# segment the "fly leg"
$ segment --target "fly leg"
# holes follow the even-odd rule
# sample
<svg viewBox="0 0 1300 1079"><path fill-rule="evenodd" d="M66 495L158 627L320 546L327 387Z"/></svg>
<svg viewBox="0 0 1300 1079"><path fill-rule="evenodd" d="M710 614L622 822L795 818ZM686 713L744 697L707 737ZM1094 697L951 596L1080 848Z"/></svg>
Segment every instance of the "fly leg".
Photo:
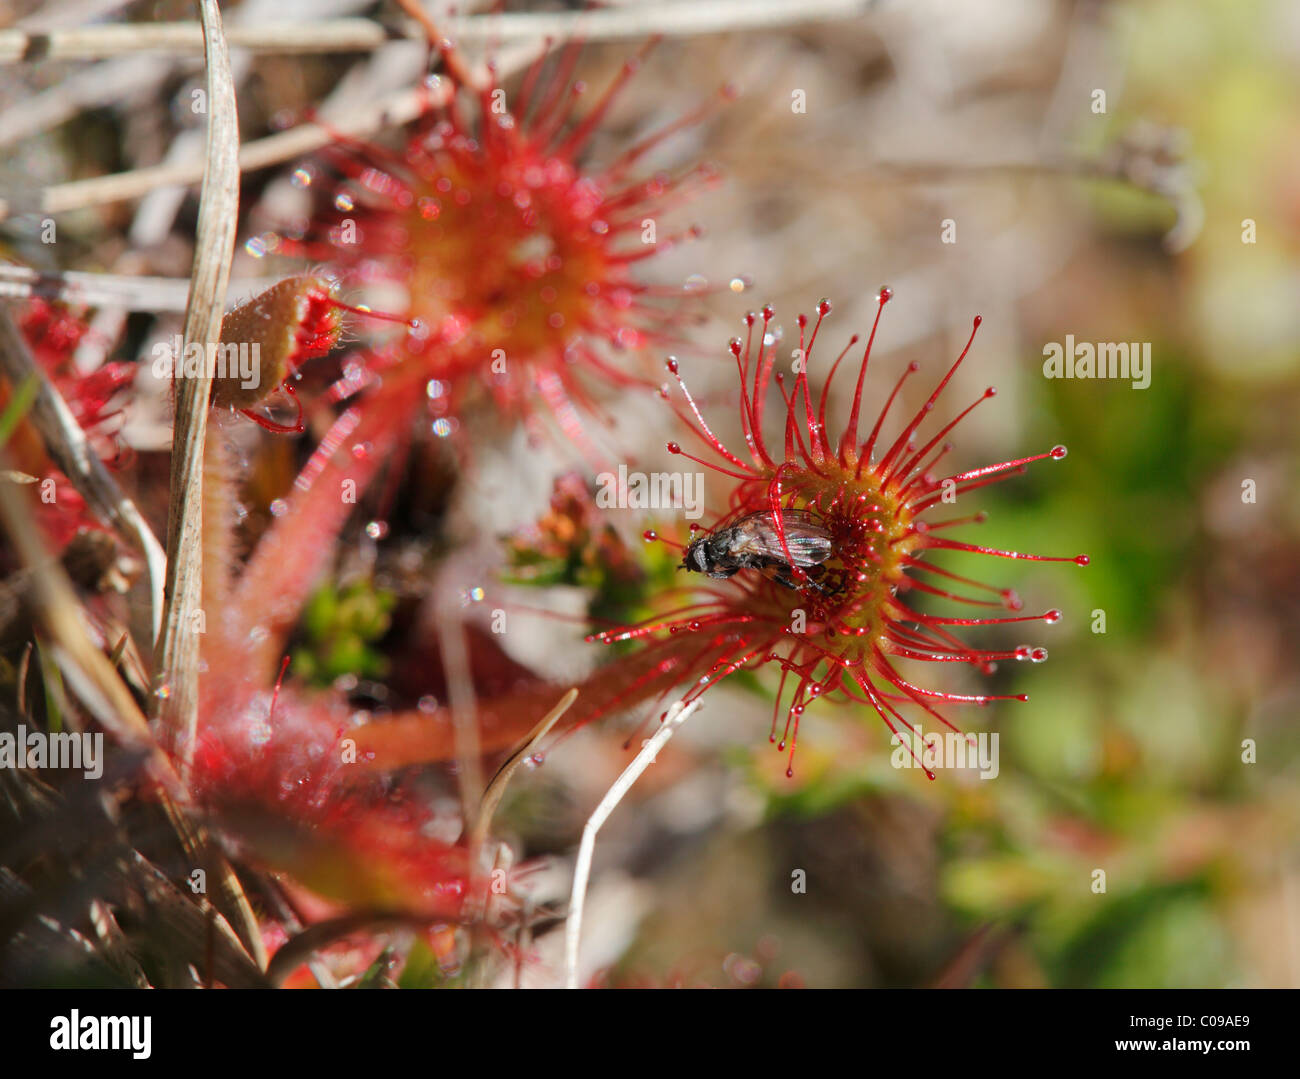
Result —
<svg viewBox="0 0 1300 1079"><path fill-rule="evenodd" d="M823 594L827 594L827 589L814 579L806 574L802 580L796 578L788 567L771 567L772 579L784 586L796 591L801 591L806 585Z"/></svg>

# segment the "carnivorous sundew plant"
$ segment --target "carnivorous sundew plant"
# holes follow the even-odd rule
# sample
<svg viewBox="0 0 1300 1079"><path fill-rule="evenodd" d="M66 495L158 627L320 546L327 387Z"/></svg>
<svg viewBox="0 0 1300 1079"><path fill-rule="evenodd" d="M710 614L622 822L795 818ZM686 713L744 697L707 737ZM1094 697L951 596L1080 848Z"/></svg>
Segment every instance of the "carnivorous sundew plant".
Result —
<svg viewBox="0 0 1300 1079"><path fill-rule="evenodd" d="M602 166L586 165L587 148L620 92L641 66L645 49L629 60L591 107L575 118L588 87L573 75L581 48L574 43L553 63L537 60L512 103L490 64L487 79L477 86L451 44L441 42L446 73L434 79L431 94L445 90L444 103L419 123L401 152L341 139L322 165L298 170L297 179L317 193L318 207L299 238L268 233L258 246L317 259L352 282L394 286L409 297L403 313L414 329L389 344L350 359L333 395L342 398L379 383L393 424L409 423L416 406L428 407L435 435L446 437L460 427L463 407L486 394L505 415L524 418L536 431L536 405L544 402L567 437L586 449L579 413L597 411L591 380L626 387L638 378L617 355L634 356L651 344L669 341L683 317L683 303L703 286L657 286L638 277L638 264L698 233L693 227L675 235L658 235L659 218L717 176L707 163L675 173L641 171L642 162L674 133L699 123L717 103L712 100L623 150Z"/></svg>
<svg viewBox="0 0 1300 1079"><path fill-rule="evenodd" d="M305 362L326 355L342 341L344 313L369 319L404 321L395 316L351 306L337 298L337 282L323 275L308 273L286 278L229 311L222 322L222 344L228 349L257 345L256 369L241 369L229 363L213 377L211 401L215 407L236 410L273 433L302 433L302 408L292 382ZM255 410L278 391L291 398L298 413L293 424L280 424Z"/></svg>
<svg viewBox="0 0 1300 1079"><path fill-rule="evenodd" d="M667 616L592 636L603 643L643 639L663 660L646 677L660 680L668 671L688 702L738 670L772 666L781 672L770 738L793 759L801 716L813 700L834 696L867 704L902 741L899 727L915 732L912 716L928 715L957 731L941 707L999 700L999 696L929 689L904 675L899 660L967 664L988 675L999 660L1046 660L1046 648L1027 644L1006 652L972 647L953 633L958 627L1058 622L1060 610L1024 615L1018 594L942 568L928 557L934 551L957 551L1006 559L1088 563L1088 556L1056 557L1001 550L948 537L949 530L983 521L981 513L931 520L929 512L959 496L1020 473L1032 462L1064 459L1066 447L969 470L949 472L940 467L954 447L945 439L973 409L996 394L992 386L930 435L922 430L971 347L981 320L977 316L965 347L925 401L892 438L883 437L887 418L917 363L907 366L868 429L862 414L872 344L891 291L881 288L875 320L861 353L849 415L841 428L828 425L826 403L839 365L859 346L856 335L833 362L817 395L809 379L818 336L832 305L821 300L812 323L801 314L793 384L776 368L780 338L771 306L745 316L745 334L728 342L736 367L744 449L736 453L718 438L692 396L676 359L666 361L675 388L661 391L704 456L671 441L667 449L731 481L730 493L709 533L715 536L742 522L747 531L739 542L776 572L723 567L730 579L704 589L701 597ZM1002 609L1010 613L960 617L927 613L912 598L936 596L970 608ZM821 557L799 558L799 543L808 534L825 544ZM764 430L773 391L779 396L775 440ZM703 568L692 544L683 568ZM752 538L755 527L768 533L766 540Z"/></svg>

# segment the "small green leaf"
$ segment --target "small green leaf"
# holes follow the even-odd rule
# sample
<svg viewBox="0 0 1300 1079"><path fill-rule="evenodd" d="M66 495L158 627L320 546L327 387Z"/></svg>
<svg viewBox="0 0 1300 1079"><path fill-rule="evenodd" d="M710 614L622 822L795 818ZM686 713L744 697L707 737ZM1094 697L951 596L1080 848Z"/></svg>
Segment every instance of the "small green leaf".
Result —
<svg viewBox="0 0 1300 1079"><path fill-rule="evenodd" d="M17 426L28 412L40 387L40 380L36 372L31 372L16 389L0 417L0 446L7 444Z"/></svg>

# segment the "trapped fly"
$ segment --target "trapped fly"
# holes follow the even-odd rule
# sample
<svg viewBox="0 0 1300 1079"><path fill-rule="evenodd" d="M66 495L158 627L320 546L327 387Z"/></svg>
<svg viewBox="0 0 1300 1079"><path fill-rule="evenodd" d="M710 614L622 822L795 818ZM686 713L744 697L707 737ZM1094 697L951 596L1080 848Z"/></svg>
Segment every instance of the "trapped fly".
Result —
<svg viewBox="0 0 1300 1079"><path fill-rule="evenodd" d="M793 589L801 588L801 583L791 571L796 568L804 569L822 564L832 555L833 545L831 534L806 511L786 510L781 512L781 522L785 537L785 547L781 542L774 513L769 511L752 513L740 518L730 525L696 537L687 547L680 568L705 574L711 578L726 580L742 569L755 569L767 572L776 582ZM811 579L806 582L820 589Z"/></svg>

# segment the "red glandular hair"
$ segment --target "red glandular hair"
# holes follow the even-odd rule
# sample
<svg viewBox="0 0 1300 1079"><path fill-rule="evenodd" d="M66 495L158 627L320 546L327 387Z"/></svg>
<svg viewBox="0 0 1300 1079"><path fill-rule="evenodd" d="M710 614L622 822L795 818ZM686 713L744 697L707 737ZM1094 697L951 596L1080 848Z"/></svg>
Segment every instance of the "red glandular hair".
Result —
<svg viewBox="0 0 1300 1079"><path fill-rule="evenodd" d="M710 454L701 458L670 442L667 448L733 481L726 510L713 527L722 528L753 512L772 513L785 562L791 562L784 515L799 510L831 534L833 554L822 566L791 570L794 589L751 569L703 591L703 597L665 618L593 636L604 643L643 639L663 658L638 677L662 692L666 677L691 700L734 671L774 665L781 673L771 739L793 756L799 721L809 701L831 695L867 703L896 735L925 715L957 729L939 709L945 705L990 702L998 696L939 691L915 684L899 670L897 659L967 664L989 674L998 660L1043 660L1046 649L1025 645L1008 652L974 648L953 634L954 627L1059 621L1060 612L954 617L924 613L908 601L917 592L969 606L1020 611L1018 596L934 565L925 556L933 550L957 550L1003 558L1088 563L1088 557L1057 558L1000 550L947 538L947 529L983 521L983 514L930 521L924 515L945 500L1023 472L1030 462L1065 457L1065 447L968 471L947 474L939 467L953 447L944 440L966 415L996 392L990 388L929 437L919 433L973 343L978 317L965 348L929 397L892 441L880 438L887 416L916 363L905 369L869 431L860 424L866 371L881 313L892 293L882 288L876 318L862 354L847 424L834 436L825 421L829 388L839 365L858 345L855 336L837 357L815 401L807 373L829 302L821 301L813 327L800 315L797 374L791 388L778 371L772 308L746 316L746 336L729 342L739 378L740 417L746 445L744 454L733 452L713 433L671 359L667 365L681 393L680 403L663 391L680 419ZM782 439L774 444L764 436L765 410L774 382L784 405ZM631 700L641 695L635 684L624 693Z"/></svg>
<svg viewBox="0 0 1300 1079"><path fill-rule="evenodd" d="M115 415L108 408L109 404L134 376L135 367L128 363L106 363L89 372L78 372L72 363L76 350L89 331L83 316L61 305L37 298L29 301L19 318L19 327L35 359L51 378L64 397L78 422L88 433L107 438L104 427Z"/></svg>

